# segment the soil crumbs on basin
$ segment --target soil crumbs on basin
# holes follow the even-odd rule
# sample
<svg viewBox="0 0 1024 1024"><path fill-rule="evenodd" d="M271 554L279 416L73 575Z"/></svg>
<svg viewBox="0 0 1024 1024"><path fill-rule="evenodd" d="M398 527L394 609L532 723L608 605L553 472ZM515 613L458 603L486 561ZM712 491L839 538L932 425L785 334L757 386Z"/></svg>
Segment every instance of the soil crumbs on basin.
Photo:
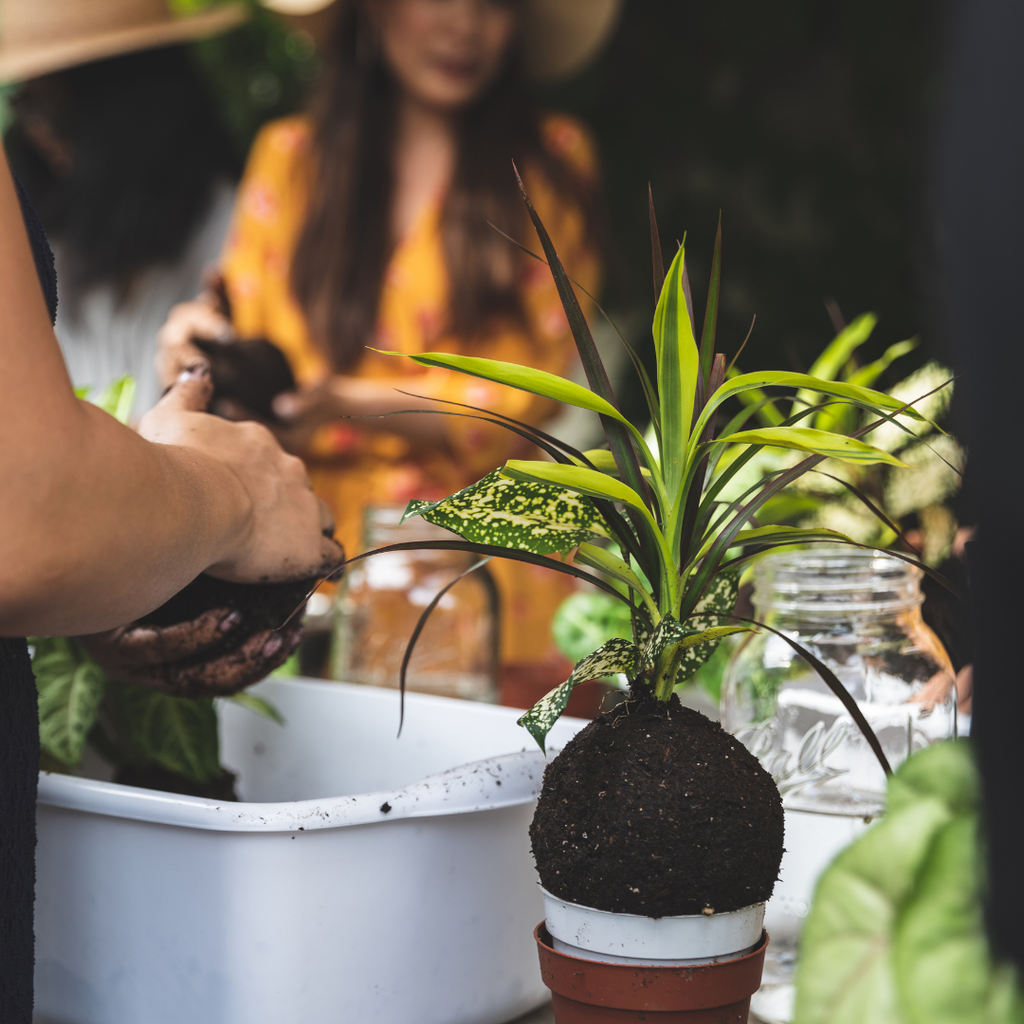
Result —
<svg viewBox="0 0 1024 1024"><path fill-rule="evenodd" d="M772 777L740 742L698 712L682 706L674 695L668 704L645 698L620 704L585 727L548 766L530 834L542 884L549 892L566 900L604 910L656 917L729 911L769 899L783 854L783 812L781 798Z"/></svg>

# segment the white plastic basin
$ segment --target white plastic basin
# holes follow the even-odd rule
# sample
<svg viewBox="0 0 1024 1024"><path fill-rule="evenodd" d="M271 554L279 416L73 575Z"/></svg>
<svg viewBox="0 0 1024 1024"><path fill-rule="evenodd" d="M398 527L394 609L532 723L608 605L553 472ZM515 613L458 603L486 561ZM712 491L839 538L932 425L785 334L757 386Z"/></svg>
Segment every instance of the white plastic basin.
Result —
<svg viewBox="0 0 1024 1024"><path fill-rule="evenodd" d="M407 695L404 735L397 740L398 693L338 683L269 680L254 690L278 706L287 721L284 728L232 703L221 707L223 762L238 773L242 803L222 803L42 772L38 807L36 1005L42 1019L65 1024L500 1024L528 1011L546 999L531 932L544 913L527 834L545 762L513 710L417 694ZM551 747L560 748L585 722L564 718L551 733Z"/></svg>

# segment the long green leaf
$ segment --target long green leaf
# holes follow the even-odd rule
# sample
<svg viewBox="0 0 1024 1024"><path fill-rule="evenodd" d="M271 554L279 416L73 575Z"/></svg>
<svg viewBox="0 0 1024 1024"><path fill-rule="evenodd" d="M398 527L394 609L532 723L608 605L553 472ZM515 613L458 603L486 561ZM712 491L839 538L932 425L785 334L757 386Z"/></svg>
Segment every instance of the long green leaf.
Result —
<svg viewBox="0 0 1024 1024"><path fill-rule="evenodd" d="M472 542L528 551L543 555L566 551L596 536L610 537L607 526L592 501L559 485L512 480L496 470L478 482L440 501L411 501L401 521L417 515ZM546 466L558 465L554 463L542 463Z"/></svg>
<svg viewBox="0 0 1024 1024"><path fill-rule="evenodd" d="M739 375L725 382L711 397L701 416L700 429L722 403L745 392L770 386L804 388L810 391L825 394L879 414L899 413L922 422L927 422L925 418L911 408L907 404L880 392L846 383L820 380L809 375L783 371L761 371Z"/></svg>
<svg viewBox="0 0 1024 1024"><path fill-rule="evenodd" d="M878 318L874 313L866 313L857 317L841 331L836 336L816 359L808 372L810 376L824 380L835 380L855 350L867 341L876 326Z"/></svg>
<svg viewBox="0 0 1024 1024"><path fill-rule="evenodd" d="M863 465L879 463L906 468L906 464L884 450L855 439L830 432L808 427L785 427L779 426L736 431L727 437L714 440L709 444L751 444L776 447L823 455L827 457L854 464Z"/></svg>
<svg viewBox="0 0 1024 1024"><path fill-rule="evenodd" d="M881 357L855 371L849 378L849 383L870 388L893 362L912 351L918 346L919 341L916 337L896 343L887 348Z"/></svg>
<svg viewBox="0 0 1024 1024"><path fill-rule="evenodd" d="M580 683L619 673L632 677L638 669L639 651L632 642L619 638L613 638L596 651L578 662L567 680L549 692L518 720L518 724L526 728L535 739L542 751L546 750L546 736L565 709L573 688Z"/></svg>
<svg viewBox="0 0 1024 1024"><path fill-rule="evenodd" d="M621 423L637 441L642 451L647 447L640 432L609 402L591 390L557 375L518 364L496 360L438 352L413 355L406 357L420 365L450 369L472 376L498 383L593 412ZM648 460L652 468L657 468L651 455Z"/></svg>
<svg viewBox="0 0 1024 1024"><path fill-rule="evenodd" d="M598 570L626 585L636 592L652 612L657 612L653 597L636 574L625 561L602 548L590 543L581 543L574 560Z"/></svg>
<svg viewBox="0 0 1024 1024"><path fill-rule="evenodd" d="M662 474L669 496L678 492L686 467L686 454L693 418L698 375L700 371L698 350L685 298L683 284L685 261L685 248L680 247L669 269L654 317L653 332L656 351L662 420L661 431L662 445L660 455Z"/></svg>
<svg viewBox="0 0 1024 1024"><path fill-rule="evenodd" d="M596 395L602 398L617 410L617 404L612 386L572 286L550 237L526 191L517 168L513 164L516 180L529 215L540 240L590 387ZM636 437L636 430L624 420L602 414L601 423L623 479L641 494L646 495L647 487L641 476L639 463L630 439L630 430ZM649 468L656 469L652 463Z"/></svg>

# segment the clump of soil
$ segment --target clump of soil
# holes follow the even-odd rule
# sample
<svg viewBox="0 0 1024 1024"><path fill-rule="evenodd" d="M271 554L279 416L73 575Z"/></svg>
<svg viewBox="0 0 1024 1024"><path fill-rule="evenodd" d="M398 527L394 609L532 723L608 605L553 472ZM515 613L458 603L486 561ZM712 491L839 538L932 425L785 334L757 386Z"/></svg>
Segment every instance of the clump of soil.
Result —
<svg viewBox="0 0 1024 1024"><path fill-rule="evenodd" d="M193 339L193 343L203 351L210 361L214 390L210 408L216 413L219 400L229 399L239 404L253 417L271 423L279 421L271 405L276 394L296 389L296 381L286 357L273 343L264 339L223 342Z"/></svg>
<svg viewBox="0 0 1024 1024"><path fill-rule="evenodd" d="M530 834L542 886L565 900L600 909L656 917L730 911L770 898L784 851L782 799L771 776L741 743L698 712L682 706L674 695L668 704L646 697L622 703L584 728L549 765Z"/></svg>
<svg viewBox="0 0 1024 1024"><path fill-rule="evenodd" d="M238 797L235 788L236 774L226 769L222 770L221 774L202 783L185 777L155 765L126 765L119 768L115 774L114 781L119 784L228 802L238 802Z"/></svg>
<svg viewBox="0 0 1024 1024"><path fill-rule="evenodd" d="M166 626L191 621L209 609L222 608L241 613L241 622L213 647L205 649L195 660L204 662L233 653L256 633L280 627L296 609L302 605L307 594L316 583L316 578L269 584L247 584L231 582L200 574L195 580L154 611L138 620L141 625Z"/></svg>

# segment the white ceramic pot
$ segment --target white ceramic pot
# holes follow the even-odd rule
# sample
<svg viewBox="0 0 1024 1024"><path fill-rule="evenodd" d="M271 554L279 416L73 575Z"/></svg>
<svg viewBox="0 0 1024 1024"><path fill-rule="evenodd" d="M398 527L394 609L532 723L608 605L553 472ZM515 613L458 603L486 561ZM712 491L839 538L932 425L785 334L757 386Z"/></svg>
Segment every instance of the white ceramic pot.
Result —
<svg viewBox="0 0 1024 1024"><path fill-rule="evenodd" d="M407 694L405 729L397 740L398 693L338 683L271 680L254 689L281 709L284 728L232 703L221 705L223 762L238 773L242 803L224 803L45 773L40 774L36 920L36 1006L41 1017L57 1024L502 1024L545 1000L531 931L543 912L527 834L546 761L509 709L417 694ZM551 734L551 746L561 747L585 722L562 718Z"/></svg>
<svg viewBox="0 0 1024 1024"><path fill-rule="evenodd" d="M650 965L663 967L708 964L734 959L754 950L761 942L765 906L762 902L732 912L654 918L630 914L605 911L565 901L542 889L544 899L545 923L556 951L584 959L601 962Z"/></svg>

